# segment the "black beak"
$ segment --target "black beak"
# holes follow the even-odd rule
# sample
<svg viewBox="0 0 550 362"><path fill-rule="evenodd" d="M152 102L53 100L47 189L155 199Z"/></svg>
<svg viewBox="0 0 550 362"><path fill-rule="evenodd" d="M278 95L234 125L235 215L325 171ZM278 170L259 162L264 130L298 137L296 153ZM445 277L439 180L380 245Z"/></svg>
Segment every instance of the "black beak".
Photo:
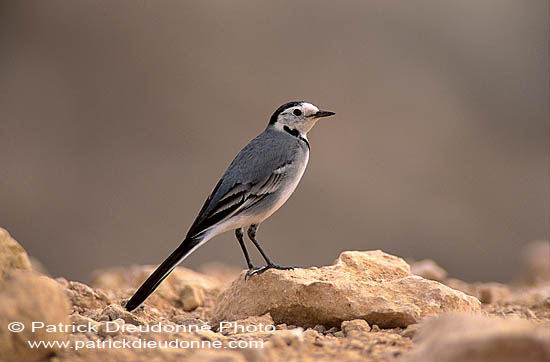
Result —
<svg viewBox="0 0 550 362"><path fill-rule="evenodd" d="M331 116L335 114L334 112L328 111L320 110L311 116L314 118L319 118Z"/></svg>

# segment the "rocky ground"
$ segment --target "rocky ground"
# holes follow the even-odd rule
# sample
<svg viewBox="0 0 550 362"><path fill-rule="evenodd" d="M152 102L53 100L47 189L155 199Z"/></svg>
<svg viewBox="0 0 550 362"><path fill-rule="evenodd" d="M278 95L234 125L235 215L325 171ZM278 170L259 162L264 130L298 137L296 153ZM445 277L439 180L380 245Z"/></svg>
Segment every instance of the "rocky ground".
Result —
<svg viewBox="0 0 550 362"><path fill-rule="evenodd" d="M444 269L428 260L407 264L403 259L378 251L344 251L331 266L285 271L272 270L245 280L243 272L227 266L215 264L206 265L197 272L179 266L140 309L130 313L123 308L125 301L153 269L149 265L95 271L90 285L60 278L52 279L35 262L31 263L23 248L4 230L0 228L0 361L170 361L174 360L207 361L287 361L291 360L334 361L550 361L550 243L546 241L533 243L525 250L522 283L515 285L492 283L468 283L448 277ZM67 346L53 346L30 349L29 341L68 342ZM21 322L25 329L16 333L9 330L14 321ZM147 343L156 343L165 348L149 348ZM178 342L180 348L174 348L168 342Z"/></svg>

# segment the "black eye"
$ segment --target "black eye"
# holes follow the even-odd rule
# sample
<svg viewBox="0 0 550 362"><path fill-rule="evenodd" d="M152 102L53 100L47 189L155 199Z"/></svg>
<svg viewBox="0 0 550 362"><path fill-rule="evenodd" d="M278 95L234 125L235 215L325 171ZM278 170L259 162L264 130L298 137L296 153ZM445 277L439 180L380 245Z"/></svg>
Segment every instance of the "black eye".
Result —
<svg viewBox="0 0 550 362"><path fill-rule="evenodd" d="M296 116L300 116L302 115L302 111L299 109L295 109L293 112L294 115Z"/></svg>

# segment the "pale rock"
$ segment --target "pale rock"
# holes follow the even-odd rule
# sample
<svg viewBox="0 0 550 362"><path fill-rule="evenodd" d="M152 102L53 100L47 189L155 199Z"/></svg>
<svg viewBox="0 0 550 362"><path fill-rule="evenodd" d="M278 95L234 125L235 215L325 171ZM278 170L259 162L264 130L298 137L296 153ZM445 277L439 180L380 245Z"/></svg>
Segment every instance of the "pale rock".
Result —
<svg viewBox="0 0 550 362"><path fill-rule="evenodd" d="M532 242L526 246L522 254L522 276L525 283L530 284L535 284L547 282L550 282L550 241L546 240L541 240Z"/></svg>
<svg viewBox="0 0 550 362"><path fill-rule="evenodd" d="M263 348L240 348L239 347L238 352L242 354L247 362L270 362Z"/></svg>
<svg viewBox="0 0 550 362"><path fill-rule="evenodd" d="M337 332L338 330L338 328L337 327L333 327L329 329L324 333L329 334L333 334Z"/></svg>
<svg viewBox="0 0 550 362"><path fill-rule="evenodd" d="M113 303L107 306L102 312L97 319L99 321L112 321L120 319L124 321L125 323L129 323L135 325L145 325L146 323L145 321L137 316L133 313L126 311L121 305Z"/></svg>
<svg viewBox="0 0 550 362"><path fill-rule="evenodd" d="M203 291L201 288L197 288L190 285L186 285L181 289L180 296L180 300L182 305L182 309L186 311L190 311L195 309L203 304L204 297L203 295Z"/></svg>
<svg viewBox="0 0 550 362"><path fill-rule="evenodd" d="M200 327L208 325L207 323L200 319L196 318L191 318L185 315L177 315L179 316L174 316L172 319L173 322L179 325L192 326L196 326Z"/></svg>
<svg viewBox="0 0 550 362"><path fill-rule="evenodd" d="M503 284L494 282L486 283L474 282L476 283L467 283L457 279L449 278L445 280L445 284L450 287L476 297L487 306L492 304L491 308L498 306L505 306L513 304L519 306L525 307L539 311L543 315L550 316L550 312L546 306L550 304L550 282L544 282L540 281L533 285L528 285L511 287Z"/></svg>
<svg viewBox="0 0 550 362"><path fill-rule="evenodd" d="M7 230L0 228L0 280L6 278L9 273L16 270L25 270L30 271L32 268L29 258L26 252L16 240L11 237Z"/></svg>
<svg viewBox="0 0 550 362"><path fill-rule="evenodd" d="M299 328L281 330L277 330L271 333L269 341L271 343L276 347L293 346L297 346L303 343L304 339L304 332L303 328L297 327Z"/></svg>
<svg viewBox="0 0 550 362"><path fill-rule="evenodd" d="M453 278L447 278L442 282L446 285L451 288L472 296L478 297L478 293L476 285L472 284L470 284L459 279Z"/></svg>
<svg viewBox="0 0 550 362"><path fill-rule="evenodd" d="M286 270L270 270L244 280L244 272L233 282L231 286L220 294L211 320L214 325L222 321L231 321L270 313L276 323L294 324L306 327L313 327L318 324L330 327L339 326L345 320L363 319L371 325L376 324L384 328L404 327L417 322L426 316L454 312L480 312L480 302L475 298L455 290L435 281L412 275L409 265L401 258L379 251L353 251L343 252L333 265L317 268Z"/></svg>
<svg viewBox="0 0 550 362"><path fill-rule="evenodd" d="M447 275L446 271L432 260L430 259L426 259L410 264L411 272L415 275L421 276L421 277L432 280L441 281L445 279Z"/></svg>
<svg viewBox="0 0 550 362"><path fill-rule="evenodd" d="M414 325L410 325L406 328L402 330L399 334L404 337L409 338L413 338L417 335L419 327L418 326L420 325L416 324L412 324Z"/></svg>
<svg viewBox="0 0 550 362"><path fill-rule="evenodd" d="M200 338L200 340L207 341L217 341L222 340L223 336L211 330L198 330L193 332L193 335Z"/></svg>
<svg viewBox="0 0 550 362"><path fill-rule="evenodd" d="M358 338L369 332L371 328L365 320L359 319L349 321L343 321L341 325L342 331L346 337Z"/></svg>
<svg viewBox="0 0 550 362"><path fill-rule="evenodd" d="M28 345L28 341L36 342L40 341L49 342L57 341L62 342L66 340L67 334L63 326L69 325L69 303L63 289L57 282L50 278L30 271L17 271L12 273L2 283L0 295L0 361L39 361L57 352L57 348L39 348L31 349ZM63 327L48 331L44 328L32 330L32 322L42 322L46 325L60 325ZM7 327L11 322L21 322L25 326L24 330L18 333L10 332Z"/></svg>
<svg viewBox="0 0 550 362"><path fill-rule="evenodd" d="M104 338L109 337L107 336L114 337L120 335L123 330L125 323L124 319L119 318L112 321L107 321L99 324L101 325L98 328L98 335Z"/></svg>
<svg viewBox="0 0 550 362"><path fill-rule="evenodd" d="M478 316L456 314L427 319L420 324L418 334L415 338L416 346L412 351L403 357L402 362L464 362L511 362L520 361L541 362L550 360L550 329L546 326L518 319L501 319Z"/></svg>
<svg viewBox="0 0 550 362"><path fill-rule="evenodd" d="M308 329L303 332L303 338L305 343L314 343L318 341L321 337L321 335L314 329Z"/></svg>
<svg viewBox="0 0 550 362"><path fill-rule="evenodd" d="M223 286L222 282L215 278L204 275L183 267L177 267L172 272L168 278L161 283L157 290L146 300L144 304L155 307L162 310L168 307L172 307L188 311L203 305L206 295L212 295L219 292ZM151 266L134 266L129 268L123 268L119 267L100 270L93 273L91 285L95 288L100 288L106 290L113 291L130 297L136 290L150 275L154 271L155 267Z"/></svg>
<svg viewBox="0 0 550 362"><path fill-rule="evenodd" d="M246 333L252 333L267 332L275 329L273 320L270 314L268 313L261 316L252 316L247 318L243 320L239 320L230 322L220 322L223 324L212 326L224 335L232 335Z"/></svg>
<svg viewBox="0 0 550 362"><path fill-rule="evenodd" d="M318 333L322 333L321 334L326 332L326 327L322 325L317 325L312 329L316 330Z"/></svg>
<svg viewBox="0 0 550 362"><path fill-rule="evenodd" d="M111 304L113 297L104 292L90 287L82 283L74 281L67 281L63 279L57 279L58 283L65 287L66 292L72 305L73 312L84 313L90 313L95 310L107 308L106 307Z"/></svg>
<svg viewBox="0 0 550 362"><path fill-rule="evenodd" d="M187 358L186 359L187 362L247 362L247 359L240 353L236 351L226 350L219 350L214 349L210 350L201 350L194 353Z"/></svg>
<svg viewBox="0 0 550 362"><path fill-rule="evenodd" d="M508 286L498 283L484 283L477 286L477 296L483 304L488 304L493 303L497 301L504 300L510 297L511 293L510 289Z"/></svg>
<svg viewBox="0 0 550 362"><path fill-rule="evenodd" d="M101 323L94 320L90 318L75 313L75 314L70 315L70 320L73 326L84 326L80 327L82 331L81 333L85 335L89 338L94 336L95 332L100 330Z"/></svg>

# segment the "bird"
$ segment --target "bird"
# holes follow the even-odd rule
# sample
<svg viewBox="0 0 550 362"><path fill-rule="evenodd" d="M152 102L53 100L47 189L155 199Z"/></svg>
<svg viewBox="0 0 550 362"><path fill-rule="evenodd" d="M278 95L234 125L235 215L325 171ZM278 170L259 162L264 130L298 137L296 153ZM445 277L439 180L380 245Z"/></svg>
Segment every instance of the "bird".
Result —
<svg viewBox="0 0 550 362"><path fill-rule="evenodd" d="M183 241L148 278L128 301L124 307L129 311L133 311L149 297L178 264L198 248L212 238L227 231L233 230L244 255L248 269L244 279L271 269L289 270L294 268L274 264L261 247L256 238L258 226L282 206L289 198L296 188L303 175L309 160L310 146L307 135L319 119L334 115L334 112L322 110L313 104L305 101L292 101L282 105L273 113L265 130L247 144L235 157L204 203ZM258 250L267 264L262 267L255 267L252 263L245 245L243 229L246 229L249 238Z"/></svg>

